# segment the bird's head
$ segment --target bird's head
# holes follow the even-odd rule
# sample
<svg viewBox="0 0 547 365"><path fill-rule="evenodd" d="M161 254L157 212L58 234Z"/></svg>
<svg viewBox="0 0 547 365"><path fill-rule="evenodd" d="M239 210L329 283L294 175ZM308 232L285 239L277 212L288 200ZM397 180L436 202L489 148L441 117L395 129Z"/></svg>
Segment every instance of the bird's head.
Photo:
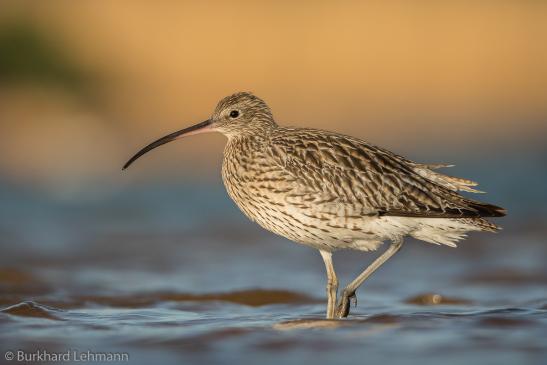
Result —
<svg viewBox="0 0 547 365"><path fill-rule="evenodd" d="M202 122L165 136L149 144L138 152L124 165L123 169L129 167L133 162L146 153L155 148L172 141L183 137L206 132L219 132L225 135L229 138L248 135L256 135L264 132L276 126L271 111L265 102L261 99L248 92L239 92L224 98L218 103L211 117Z"/></svg>
<svg viewBox="0 0 547 365"><path fill-rule="evenodd" d="M248 92L241 92L226 97L219 102L210 120L214 129L230 137L245 134L255 134L265 129L275 126L271 110L263 100Z"/></svg>

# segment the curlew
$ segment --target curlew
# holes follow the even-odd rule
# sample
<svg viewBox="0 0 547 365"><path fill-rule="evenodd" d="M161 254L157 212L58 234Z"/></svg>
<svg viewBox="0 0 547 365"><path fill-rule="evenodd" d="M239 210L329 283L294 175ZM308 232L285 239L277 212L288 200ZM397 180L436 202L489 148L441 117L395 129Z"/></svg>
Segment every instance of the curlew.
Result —
<svg viewBox="0 0 547 365"><path fill-rule="evenodd" d="M250 93L240 92L224 98L219 102L210 119L185 129L170 134L144 147L125 164L124 170L141 156L154 148L182 137L205 132L220 132L227 137L222 168L222 178L229 195L247 217L266 229L295 242L310 246L319 251L325 264L327 277L327 319L347 317L352 300L358 287L385 262L402 248L404 236L409 236L430 243L454 246L470 231L496 231L500 228L483 217L503 217L506 212L504 208L463 197L458 191L476 192L475 182L442 174L434 170L450 165L417 163L357 138L322 130L302 128L290 128L278 126L267 103ZM385 241L391 242L388 248L359 275L344 288L338 301L338 283L332 259L333 252L340 249L374 251Z"/></svg>

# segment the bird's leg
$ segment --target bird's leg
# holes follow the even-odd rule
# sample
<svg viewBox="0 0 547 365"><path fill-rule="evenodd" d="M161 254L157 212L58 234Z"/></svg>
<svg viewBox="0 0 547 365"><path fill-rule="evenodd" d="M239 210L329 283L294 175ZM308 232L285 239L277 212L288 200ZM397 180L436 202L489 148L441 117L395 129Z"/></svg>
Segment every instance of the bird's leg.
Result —
<svg viewBox="0 0 547 365"><path fill-rule="evenodd" d="M352 299L356 300L355 292L360 285L375 271L401 248L403 243L403 239L399 239L394 241L387 250L367 267L360 275L344 288L342 295L338 304L336 316L340 318L344 318L347 317L349 313L350 301Z"/></svg>
<svg viewBox="0 0 547 365"><path fill-rule="evenodd" d="M327 284L326 289L328 301L327 306L326 319L334 319L336 303L337 299L338 281L334 268L332 258L332 253L327 251L320 250L320 253L324 261L326 269L327 277Z"/></svg>

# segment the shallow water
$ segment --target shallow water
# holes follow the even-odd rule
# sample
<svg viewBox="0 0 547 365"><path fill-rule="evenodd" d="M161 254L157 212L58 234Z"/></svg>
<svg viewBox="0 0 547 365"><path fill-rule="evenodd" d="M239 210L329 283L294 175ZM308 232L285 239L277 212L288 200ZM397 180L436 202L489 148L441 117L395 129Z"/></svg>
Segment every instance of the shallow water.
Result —
<svg viewBox="0 0 547 365"><path fill-rule="evenodd" d="M54 202L37 197L5 195L11 213L2 217L2 255L0 259L0 350L35 352L39 350L63 352L68 350L127 353L131 363L303 364L418 363L546 364L547 354L547 247L543 225L509 221L501 234L474 234L457 249L410 241L356 293L358 301L347 320L323 321L325 306L325 275L321 258L314 250L285 241L255 227L239 215L219 190L209 194L200 189L183 193L197 202L172 201L169 191L148 195L128 196L97 203ZM335 255L335 266L343 285L365 267L378 253L341 252Z"/></svg>

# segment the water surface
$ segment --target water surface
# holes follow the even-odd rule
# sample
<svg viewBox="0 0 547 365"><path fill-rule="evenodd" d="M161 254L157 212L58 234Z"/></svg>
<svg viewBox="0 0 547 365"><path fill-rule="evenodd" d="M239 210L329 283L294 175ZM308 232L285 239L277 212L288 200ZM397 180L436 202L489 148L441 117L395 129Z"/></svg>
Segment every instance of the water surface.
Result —
<svg viewBox="0 0 547 365"><path fill-rule="evenodd" d="M364 284L357 294L358 302L347 321L325 321L325 273L319 253L265 232L243 219L219 189L187 187L181 190L169 188L132 192L103 200L65 201L37 196L12 188L2 196L8 211L2 212L0 272L0 350L22 350L126 352L132 363L304 364L416 363L425 364L545 364L547 356L547 281L545 231L543 224L526 221L508 220L501 234L474 234L456 249L408 240L402 250ZM375 258L378 253L347 252L335 254L335 266L343 285Z"/></svg>

